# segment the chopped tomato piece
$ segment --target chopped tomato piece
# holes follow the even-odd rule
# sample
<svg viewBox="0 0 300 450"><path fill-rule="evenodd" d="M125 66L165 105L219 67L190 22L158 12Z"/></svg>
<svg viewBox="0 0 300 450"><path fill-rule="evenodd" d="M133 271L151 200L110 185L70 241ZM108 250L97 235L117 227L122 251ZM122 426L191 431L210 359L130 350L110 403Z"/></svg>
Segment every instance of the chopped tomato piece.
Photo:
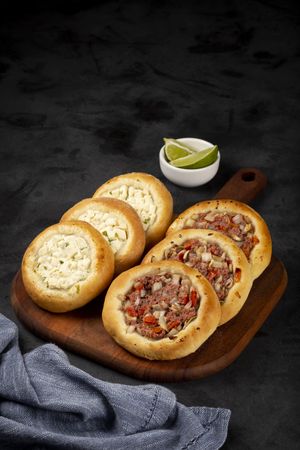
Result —
<svg viewBox="0 0 300 450"><path fill-rule="evenodd" d="M173 320L175 321L171 321L168 325L168 329L171 330L173 328L177 327L180 323L180 321L178 320Z"/></svg>
<svg viewBox="0 0 300 450"><path fill-rule="evenodd" d="M152 330L153 332L158 334L159 333L163 330L162 329L160 326L159 326L152 328Z"/></svg>
<svg viewBox="0 0 300 450"><path fill-rule="evenodd" d="M144 305L138 308L138 315L141 316L148 310L149 310L149 306L145 305Z"/></svg>
<svg viewBox="0 0 300 450"><path fill-rule="evenodd" d="M190 293L190 299L192 303L192 306L195 307L197 303L198 298L197 293L195 290L192 290Z"/></svg>
<svg viewBox="0 0 300 450"><path fill-rule="evenodd" d="M157 319L152 315L148 315L143 318L144 323L149 324L155 324L157 323Z"/></svg>
<svg viewBox="0 0 300 450"><path fill-rule="evenodd" d="M185 250L183 250L178 253L178 257L179 261L183 261L184 253L185 255Z"/></svg>
<svg viewBox="0 0 300 450"><path fill-rule="evenodd" d="M255 245L259 243L259 238L258 240L257 236L254 235L252 238L253 245Z"/></svg>
<svg viewBox="0 0 300 450"><path fill-rule="evenodd" d="M245 254L247 258L249 258L252 247L251 242L248 240L247 240L242 244L241 248Z"/></svg>
<svg viewBox="0 0 300 450"><path fill-rule="evenodd" d="M207 275L207 278L210 282L216 277L217 273L215 270L211 270Z"/></svg>
<svg viewBox="0 0 300 450"><path fill-rule="evenodd" d="M192 246L192 243L188 241L187 240L184 244L184 249L186 250L190 250Z"/></svg>
<svg viewBox="0 0 300 450"><path fill-rule="evenodd" d="M235 282L239 282L241 278L241 269L237 268L235 271L235 273L234 278Z"/></svg>
<svg viewBox="0 0 300 450"><path fill-rule="evenodd" d="M137 317L138 316L138 312L131 306L128 306L126 309L127 314L133 317Z"/></svg>

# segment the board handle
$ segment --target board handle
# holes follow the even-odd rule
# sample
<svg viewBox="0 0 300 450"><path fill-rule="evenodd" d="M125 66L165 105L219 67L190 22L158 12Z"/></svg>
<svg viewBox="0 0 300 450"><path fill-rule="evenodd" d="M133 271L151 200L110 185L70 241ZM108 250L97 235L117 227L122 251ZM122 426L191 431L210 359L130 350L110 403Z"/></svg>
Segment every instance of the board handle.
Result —
<svg viewBox="0 0 300 450"><path fill-rule="evenodd" d="M262 192L265 187L267 183L267 178L265 174L257 168L242 168L235 173L225 184L215 196L216 199L231 199L239 201L246 203L251 202L258 194Z"/></svg>

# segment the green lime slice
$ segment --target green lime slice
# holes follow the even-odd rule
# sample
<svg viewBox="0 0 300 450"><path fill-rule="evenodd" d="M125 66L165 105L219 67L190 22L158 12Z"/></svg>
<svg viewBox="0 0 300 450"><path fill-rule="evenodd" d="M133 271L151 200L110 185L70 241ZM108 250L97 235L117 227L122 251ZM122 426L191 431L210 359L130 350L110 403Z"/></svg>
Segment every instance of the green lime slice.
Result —
<svg viewBox="0 0 300 450"><path fill-rule="evenodd" d="M172 165L179 168L190 169L196 169L206 167L213 163L217 160L218 152L218 147L216 144L215 146L199 151L172 161L169 163Z"/></svg>
<svg viewBox="0 0 300 450"><path fill-rule="evenodd" d="M174 139L168 138L164 138L165 146L165 152L166 158L170 161L190 155L192 153L190 149L187 148L184 144L180 143Z"/></svg>

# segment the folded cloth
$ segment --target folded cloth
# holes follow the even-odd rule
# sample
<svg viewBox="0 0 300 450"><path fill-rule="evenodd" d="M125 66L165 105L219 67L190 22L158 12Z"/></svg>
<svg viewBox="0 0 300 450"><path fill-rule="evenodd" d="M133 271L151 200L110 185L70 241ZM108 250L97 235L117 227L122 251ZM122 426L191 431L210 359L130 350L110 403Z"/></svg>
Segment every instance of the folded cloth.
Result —
<svg viewBox="0 0 300 450"><path fill-rule="evenodd" d="M92 449L117 450L146 450L162 449L166 450L219 449L226 440L230 411L225 409L201 407L187 407L177 402L174 394L164 387L152 384L132 386L104 382L71 365L63 351L54 344L47 344L39 347L29 353L22 355L18 343L18 330L15 324L0 313L0 449L58 449L87 450Z"/></svg>

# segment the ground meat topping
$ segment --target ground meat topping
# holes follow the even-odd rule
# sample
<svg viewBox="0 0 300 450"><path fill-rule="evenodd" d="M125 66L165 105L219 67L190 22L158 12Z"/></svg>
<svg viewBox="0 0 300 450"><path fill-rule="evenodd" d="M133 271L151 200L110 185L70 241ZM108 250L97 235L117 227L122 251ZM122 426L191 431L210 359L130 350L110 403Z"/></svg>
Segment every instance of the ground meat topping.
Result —
<svg viewBox="0 0 300 450"><path fill-rule="evenodd" d="M209 211L204 213L194 214L185 221L184 228L193 228L208 229L218 231L228 236L235 241L235 242L244 252L248 259L253 248L259 241L255 233L254 225L248 217L241 214L237 214L215 211Z"/></svg>
<svg viewBox="0 0 300 450"><path fill-rule="evenodd" d="M127 325L127 332L138 332L139 334L148 338L157 340L163 338L168 338L172 339L192 321L196 318L200 302L200 296L188 277L181 274L162 273L158 274L150 274L136 279L132 287L126 294L121 296L121 309L125 316L125 321Z"/></svg>
<svg viewBox="0 0 300 450"><path fill-rule="evenodd" d="M187 265L198 270L201 274L207 278L213 286L218 296L220 302L223 303L227 296L230 289L240 276L240 271L236 276L233 272L233 267L232 262L227 253L223 251L217 243L213 243L198 239L190 239L179 245L175 245L165 250L164 259L173 260L178 260L183 262Z"/></svg>

